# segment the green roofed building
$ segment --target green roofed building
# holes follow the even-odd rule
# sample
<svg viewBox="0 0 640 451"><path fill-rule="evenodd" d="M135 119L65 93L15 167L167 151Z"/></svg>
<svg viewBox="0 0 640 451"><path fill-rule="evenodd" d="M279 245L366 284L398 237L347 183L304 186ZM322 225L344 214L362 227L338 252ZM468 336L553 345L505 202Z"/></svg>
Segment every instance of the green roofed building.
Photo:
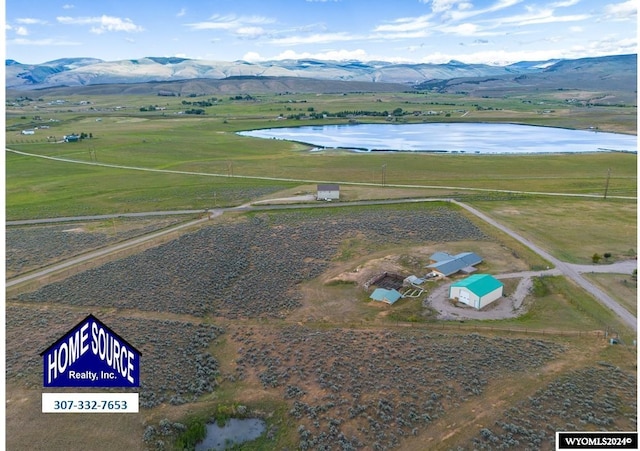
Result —
<svg viewBox="0 0 640 451"><path fill-rule="evenodd" d="M370 299L374 300L387 303L393 305L398 299L402 298L402 294L394 289L390 289L378 288L371 294Z"/></svg>
<svg viewBox="0 0 640 451"><path fill-rule="evenodd" d="M488 274L474 274L464 279L451 284L449 291L449 298L457 300L477 309L481 309L503 296L503 284L492 276Z"/></svg>

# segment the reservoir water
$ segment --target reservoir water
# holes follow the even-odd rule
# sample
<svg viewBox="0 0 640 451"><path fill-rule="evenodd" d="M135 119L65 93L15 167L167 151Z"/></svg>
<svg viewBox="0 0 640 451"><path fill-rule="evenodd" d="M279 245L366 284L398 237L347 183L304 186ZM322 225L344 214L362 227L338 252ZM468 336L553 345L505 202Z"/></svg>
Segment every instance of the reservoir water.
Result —
<svg viewBox="0 0 640 451"><path fill-rule="evenodd" d="M207 432L205 439L196 445L195 450L200 451L213 450L222 451L228 448L234 444L239 444L256 439L262 435L266 429L266 423L260 419L244 419L230 418L222 428L215 423L206 424Z"/></svg>
<svg viewBox="0 0 640 451"><path fill-rule="evenodd" d="M238 135L270 139L279 139L303 142L322 148L337 148L368 152L377 151L433 152L481 154L562 153L602 152L610 151L637 152L637 136L600 132L596 130L574 130L558 128L511 124L466 123L429 123L427 124L367 124L308 126L264 129L239 132Z"/></svg>

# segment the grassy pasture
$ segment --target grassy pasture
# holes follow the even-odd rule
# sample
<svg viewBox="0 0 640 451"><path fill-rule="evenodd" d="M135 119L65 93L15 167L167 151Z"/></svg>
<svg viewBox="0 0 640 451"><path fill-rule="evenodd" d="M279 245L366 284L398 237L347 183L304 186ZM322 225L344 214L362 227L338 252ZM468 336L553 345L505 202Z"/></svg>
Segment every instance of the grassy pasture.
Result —
<svg viewBox="0 0 640 451"><path fill-rule="evenodd" d="M561 260L573 263L591 264L594 252L602 255L608 252L612 254L612 260L623 260L633 257L637 251L637 202L604 200L553 198L531 198L513 200L508 203L494 202L472 201L473 205L514 230L535 242Z"/></svg>
<svg viewBox="0 0 640 451"><path fill-rule="evenodd" d="M6 109L6 142L10 148L43 155L145 168L200 172L226 175L233 171L233 175L376 184L381 183L381 165L387 164L386 180L388 185L425 185L596 194L603 193L607 168L612 168L610 195L636 195L636 156L620 154L531 156L420 155L396 154L357 155L341 152L307 153L308 146L289 142L238 137L235 131L268 127L349 123L349 119L337 118L302 120L276 118L325 112L330 116L340 112L356 112L355 120L373 122L510 122L584 129L594 126L635 134L636 107L579 107L545 94L522 98L471 98L466 96L417 93L351 93L347 95L317 94L256 95L250 100L233 100L219 96L216 104L204 108L206 115L177 114L195 106L181 103L209 100L213 97L104 96L70 97L64 105L49 105L54 98L22 102ZM92 138L79 143L54 144L50 136L60 137L72 133L91 133ZM391 112L399 108L408 114L392 118L376 116L357 116L360 111ZM7 187L11 190L15 175L25 179L23 168L14 169L10 159L7 165ZM20 135L20 130L44 124L51 128L38 130L35 135ZM193 185L191 180L170 180L173 185ZM156 105L164 110L141 112L140 108ZM78 168L69 166L65 175L72 179ZM125 183L119 185L124 189L142 190L140 185L130 187ZM40 184L39 180L24 180L29 186ZM10 195L8 214L12 215ZM119 170L111 169L117 179Z"/></svg>
<svg viewBox="0 0 640 451"><path fill-rule="evenodd" d="M601 274L593 273L591 274L585 274L587 278L605 290L611 296L619 302L625 308L637 316L638 299L637 292L637 281L633 280L630 275L610 274Z"/></svg>
<svg viewBox="0 0 640 451"><path fill-rule="evenodd" d="M241 137L234 133L238 130L285 125L308 125L320 122L241 118L228 120L213 116L193 117L139 113L124 117L121 112L114 112L99 121L78 114L60 113L63 117L57 129L39 130L35 138L16 137L16 131L7 132L7 143L10 148L45 156L63 158L89 163L109 164L158 170L193 172L197 174L154 174L124 169L41 161L31 157L7 155L7 218L43 217L42 212L50 209L54 216L118 210L143 211L155 204L144 199L161 198L164 208L210 208L211 186L270 185L274 182L253 180L241 181L240 176L281 178L292 181L275 183L289 188L304 181L328 181L365 184L380 187L382 166L386 165L386 186L474 188L488 190L514 190L603 195L607 176L607 168L611 170L608 195L635 196L637 180L636 155L628 154L493 156L485 155L421 155L397 153L356 154L338 151L308 153L309 146L297 143ZM70 131L92 133L93 138L77 143L52 143L41 137L45 134L59 138ZM118 196L97 196L94 191L107 192L117 188ZM17 119L8 117L8 126ZM243 105L249 111L254 105Z"/></svg>

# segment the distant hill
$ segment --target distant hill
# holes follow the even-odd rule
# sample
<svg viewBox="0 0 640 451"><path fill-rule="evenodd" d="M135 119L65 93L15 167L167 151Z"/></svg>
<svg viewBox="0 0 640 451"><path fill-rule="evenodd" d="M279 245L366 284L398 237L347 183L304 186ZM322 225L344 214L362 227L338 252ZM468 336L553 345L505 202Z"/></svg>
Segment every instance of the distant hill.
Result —
<svg viewBox="0 0 640 451"><path fill-rule="evenodd" d="M617 102L623 97L628 101L635 96L637 75L637 55L612 56L571 60L525 61L503 66L465 63L454 61L444 64L396 64L378 61L367 62L355 61L283 60L258 63L209 61L172 57L149 57L108 62L92 58L67 58L36 65L26 65L14 60L6 60L6 89L11 90L57 89L82 87L89 92L122 92L191 94L261 92L343 92L409 89L425 89L443 92L468 92L477 95L498 95L507 91L517 93L536 87L546 89L573 89L617 92L614 96ZM361 84L346 84L354 81Z"/></svg>
<svg viewBox="0 0 640 451"><path fill-rule="evenodd" d="M327 93L382 92L401 92L407 89L406 85L402 84L316 79L297 77L241 76L233 76L223 79L195 79L155 82L132 83L95 84L83 86L61 86L42 88L31 91L34 95L47 96L92 95L110 95L123 94L171 96L206 95L225 95L275 93ZM24 89L19 91L7 89L7 95L18 96L25 93Z"/></svg>
<svg viewBox="0 0 640 451"><path fill-rule="evenodd" d="M534 64L541 70L509 75L482 77L458 77L445 80L430 80L417 84L415 88L446 93L467 93L479 97L484 96L493 97L503 95L521 95L535 91L565 91L567 96L573 91L585 93L592 92L595 96L589 99L591 103L607 105L620 104L637 105L637 54L570 60L560 60L550 64L539 62ZM530 63L527 68L533 67Z"/></svg>

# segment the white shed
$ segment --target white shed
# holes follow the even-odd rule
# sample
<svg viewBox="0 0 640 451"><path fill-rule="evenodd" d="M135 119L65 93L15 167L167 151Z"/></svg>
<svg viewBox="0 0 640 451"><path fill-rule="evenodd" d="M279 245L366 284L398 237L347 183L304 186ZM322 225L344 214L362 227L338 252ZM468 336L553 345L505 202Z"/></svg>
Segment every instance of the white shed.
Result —
<svg viewBox="0 0 640 451"><path fill-rule="evenodd" d="M492 276L488 274L476 274L452 284L449 290L449 299L457 299L461 302L477 309L481 309L503 296L503 284Z"/></svg>
<svg viewBox="0 0 640 451"><path fill-rule="evenodd" d="M318 184L317 187L317 200L338 200L340 196L340 189L338 184Z"/></svg>

